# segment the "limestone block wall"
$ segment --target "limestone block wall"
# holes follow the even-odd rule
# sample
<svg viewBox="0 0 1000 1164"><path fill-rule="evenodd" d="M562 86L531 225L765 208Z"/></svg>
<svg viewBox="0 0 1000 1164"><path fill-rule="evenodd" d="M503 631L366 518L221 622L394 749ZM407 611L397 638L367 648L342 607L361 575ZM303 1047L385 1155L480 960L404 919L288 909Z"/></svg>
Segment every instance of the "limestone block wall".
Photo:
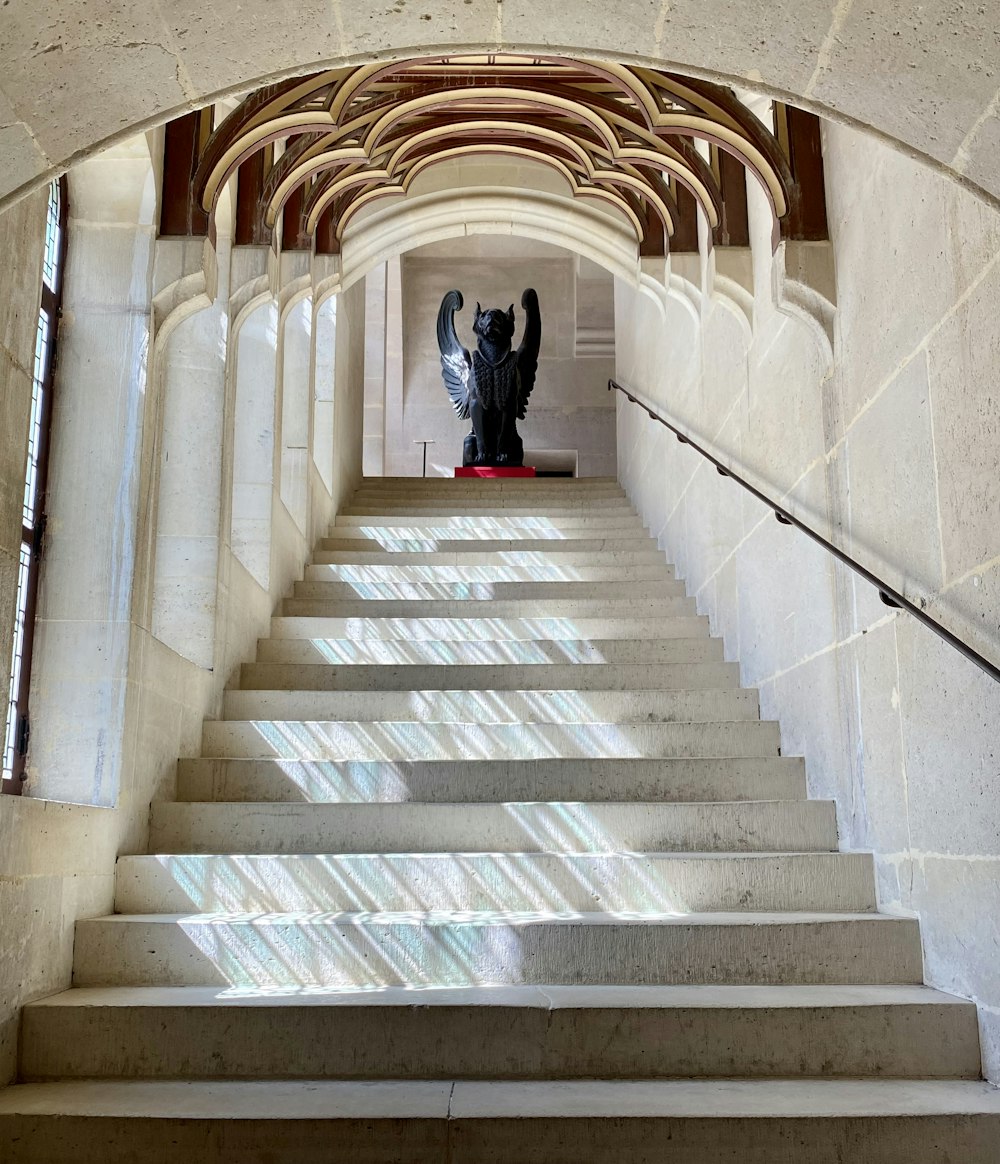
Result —
<svg viewBox="0 0 1000 1164"><path fill-rule="evenodd" d="M750 317L715 284L677 281L663 308L619 282L616 297L618 378L685 424L723 459L747 468L752 480L843 546L995 662L1000 662L1000 321L1000 216L940 176L852 130L825 124L825 156L836 281L832 352L826 347L818 300L787 279L792 266L821 261L821 254L771 255L760 201L751 183L754 268ZM1000 1082L1000 747L1000 687L908 616L883 607L874 590L794 531L620 397L618 433L620 478L741 669L743 681L760 687L763 716L780 717L784 751L806 755L812 795L836 798L843 846L876 851L881 908L920 915L928 981L979 1003L986 1072Z"/></svg>
<svg viewBox="0 0 1000 1164"><path fill-rule="evenodd" d="M71 172L69 241L56 387L48 513L31 702L32 731L26 795L0 797L0 1086L14 1077L20 1006L70 985L75 920L112 911L115 856L145 849L150 801L173 797L176 759L198 752L203 720L218 714L224 687L267 629L271 612L300 573L313 541L360 476L364 342L364 284L338 295L335 313L326 289L307 322L296 316L295 349L279 368L279 306L288 299L282 273L269 271L266 248L230 248L223 229L214 253L200 240L156 239L156 135L127 142ZM0 400L4 411L0 455L0 686L6 689L46 200L40 193L0 217L6 264L0 279ZM284 444L296 454L292 510L281 497ZM283 389L295 394L294 431L282 431ZM328 346L303 353L301 339L306 330Z"/></svg>
<svg viewBox="0 0 1000 1164"><path fill-rule="evenodd" d="M420 475L422 448L412 442L426 437L437 442L428 448L428 475L449 474L461 461L462 443L471 426L455 416L441 377L435 327L440 301L447 290L459 287L465 299L464 309L455 317L459 338L471 351L475 345L472 323L477 299L483 308L514 305L516 318L515 344L520 342L525 317L519 301L523 290L532 285L538 292L542 315L542 340L537 378L526 419L518 424L526 450L567 450L577 453L579 475L614 475L616 462L613 403L605 387L613 369L613 277L592 262L546 243L514 237L482 234L426 245L403 255L401 267L402 334L402 394L388 397L384 422L386 473Z"/></svg>
<svg viewBox="0 0 1000 1164"><path fill-rule="evenodd" d="M6 258L0 273L0 659L4 660L0 676L0 692L5 712L9 695L7 668L11 656L21 540L24 478L32 388L35 342L40 296L47 195L40 191L0 218L0 246Z"/></svg>
<svg viewBox="0 0 1000 1164"><path fill-rule="evenodd" d="M23 486L30 410L35 333L40 294L47 194L40 191L0 217L0 247L6 259L0 271L0 660L0 704L6 714L22 520ZM28 837L34 837L41 824L40 815L20 804L18 797L0 795L0 1083L10 1078L17 1046L19 984L30 978L44 991L56 959L58 941L45 941L31 947L29 939L36 931L31 921L40 909L60 913L63 905L63 880L37 854L34 844L23 845L26 821Z"/></svg>
<svg viewBox="0 0 1000 1164"><path fill-rule="evenodd" d="M463 52L552 52L554 47L576 56L661 65L666 59L685 70L768 92L797 94L814 111L872 126L934 162L954 179L977 184L1000 199L1000 159L994 62L998 32L998 7L988 3L954 5L944 16L934 5L820 3L734 5L731 0L679 0L666 4L648 0L576 0L545 3L427 0L422 5L312 4L304 21L276 21L272 0L218 0L210 7L95 2L81 21L66 20L66 0L41 0L8 16L0 52L0 133L6 164L0 179L0 197L48 176L53 170L183 109L306 71L341 67L385 54L437 57Z"/></svg>

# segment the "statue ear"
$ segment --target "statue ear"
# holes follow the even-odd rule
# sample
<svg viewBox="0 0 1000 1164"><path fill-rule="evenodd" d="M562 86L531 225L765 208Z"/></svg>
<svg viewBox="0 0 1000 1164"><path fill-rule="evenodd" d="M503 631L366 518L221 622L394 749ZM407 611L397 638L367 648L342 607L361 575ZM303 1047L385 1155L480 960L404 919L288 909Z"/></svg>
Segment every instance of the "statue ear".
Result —
<svg viewBox="0 0 1000 1164"><path fill-rule="evenodd" d="M479 302L477 302L475 312L475 318L477 319L481 316L482 312L481 310L481 306Z"/></svg>
<svg viewBox="0 0 1000 1164"><path fill-rule="evenodd" d="M507 314L510 321L513 324L515 317L514 311L514 307L513 302L509 308Z"/></svg>

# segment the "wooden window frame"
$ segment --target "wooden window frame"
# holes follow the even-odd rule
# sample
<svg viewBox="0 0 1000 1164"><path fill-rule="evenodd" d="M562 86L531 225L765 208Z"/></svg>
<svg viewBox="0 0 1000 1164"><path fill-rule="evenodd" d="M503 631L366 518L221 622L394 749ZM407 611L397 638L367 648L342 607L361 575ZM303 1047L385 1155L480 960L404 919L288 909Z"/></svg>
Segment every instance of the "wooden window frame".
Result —
<svg viewBox="0 0 1000 1164"><path fill-rule="evenodd" d="M2 793L19 795L24 787L30 733L29 698L35 619L46 517L46 497L52 423L54 378L67 239L68 203L67 183L65 177L52 184L46 218L46 241L34 358L31 425L26 465L21 538L19 580L10 672L11 683L4 739ZM58 232L52 253L49 245L52 216L52 190L57 198L56 228Z"/></svg>

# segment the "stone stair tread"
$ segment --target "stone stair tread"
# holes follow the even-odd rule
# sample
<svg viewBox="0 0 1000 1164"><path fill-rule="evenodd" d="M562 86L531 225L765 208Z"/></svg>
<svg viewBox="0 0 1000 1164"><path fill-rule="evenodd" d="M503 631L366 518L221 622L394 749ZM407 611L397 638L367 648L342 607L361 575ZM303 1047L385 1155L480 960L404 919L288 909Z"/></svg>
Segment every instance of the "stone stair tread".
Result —
<svg viewBox="0 0 1000 1164"><path fill-rule="evenodd" d="M667 598L629 597L625 594L616 594L606 598L504 598L488 599L384 598L380 599L352 598L283 598L281 612L285 616L360 618L376 617L441 619L458 618L471 623L511 618L546 619L572 621L577 618L604 618L627 617L646 620L659 620L696 615L695 599L685 596Z"/></svg>
<svg viewBox="0 0 1000 1164"><path fill-rule="evenodd" d="M544 850L540 852L299 853L289 854L207 852L144 854L118 858L115 908L122 912L228 909L260 910L313 908L403 910L412 908L605 910L645 912L652 909L714 911L808 909L816 911L875 911L874 867L869 854L830 852L709 853Z"/></svg>
<svg viewBox="0 0 1000 1164"><path fill-rule="evenodd" d="M135 922L173 926L244 924L262 928L280 925L353 925L431 928L457 926L485 929L493 927L524 928L538 925L564 927L740 927L799 926L855 923L913 928L914 919L871 912L824 913L815 911L666 913L658 912L627 914L598 911L568 915L558 911L450 910L360 911L327 911L317 910L262 913L240 913L216 911L210 913L112 914L81 921L78 925L87 926L96 922L124 925Z"/></svg>
<svg viewBox="0 0 1000 1164"><path fill-rule="evenodd" d="M345 639L362 642L373 639L433 642L464 642L577 641L593 638L635 640L710 637L706 616L695 615L639 617L635 615L608 617L513 617L399 616L371 612L371 608L362 616L275 615L271 618L270 638L296 638Z"/></svg>
<svg viewBox="0 0 1000 1164"><path fill-rule="evenodd" d="M604 720L576 724L444 723L391 720L334 721L293 719L267 721L268 729L255 719L206 721L203 727L202 755L220 758L281 758L293 760L406 760L417 754L428 760L509 758L514 759L541 759L555 756L589 758L655 758L664 756L733 757L777 757L780 745L777 723L755 719L724 721L621 724Z"/></svg>
<svg viewBox="0 0 1000 1164"><path fill-rule="evenodd" d="M225 721L269 720L352 723L401 722L532 725L538 723L587 725L595 720L617 724L688 723L754 721L759 719L758 694L756 688L679 686L623 689L582 688L451 688L354 690L344 689L231 689L224 694L222 717Z"/></svg>
<svg viewBox="0 0 1000 1164"><path fill-rule="evenodd" d="M504 552L543 552L550 555L606 553L611 559L621 551L643 552L650 547L649 536L644 532L633 534L609 530L586 535L586 531L580 531L582 536L570 538L511 537L511 531L504 531L505 536L488 538L464 538L431 536L378 540L371 538L320 539L315 548L315 555L348 552L365 552L374 556L376 560L389 561L394 556L404 562L417 553L455 553L459 555Z"/></svg>
<svg viewBox="0 0 1000 1164"><path fill-rule="evenodd" d="M441 848L444 837L448 851L500 852L546 850L587 852L599 847L641 850L674 846L681 850L835 852L838 846L833 802L814 800L785 801L615 802L388 803L304 804L297 802L155 803L151 814L151 847L165 852L218 851L220 840L244 853L295 852L312 855L335 848L340 852L415 852Z"/></svg>
<svg viewBox="0 0 1000 1164"><path fill-rule="evenodd" d="M723 861L735 859L765 861L781 858L815 858L827 860L853 860L871 857L870 853L845 850L816 851L795 849L759 851L667 850L628 850L617 848L577 850L552 849L522 850L485 851L479 850L423 850L411 853L402 853L378 851L366 852L267 853L235 854L228 851L206 852L201 851L160 853L153 851L120 855L118 861L155 861L163 859L206 858L291 861L313 859L347 860L370 859L429 861L448 859L496 858L529 860L557 858L569 862L604 861L610 858L625 861L641 861L650 859ZM246 804L245 808L252 809L254 805Z"/></svg>
<svg viewBox="0 0 1000 1164"><path fill-rule="evenodd" d="M468 514L457 519L428 514L415 517L402 516L395 518L389 513L369 515L358 523L336 524L329 526L319 541L387 536L390 540L417 538L441 539L446 537L500 539L567 539L604 537L648 540L649 532L638 516L618 509L596 508L590 510L583 508L576 515L560 518L548 518L479 514Z"/></svg>
<svg viewBox="0 0 1000 1164"><path fill-rule="evenodd" d="M374 562L363 565L319 563L307 565L304 570L304 580L316 582L345 581L355 584L452 584L477 585L549 583L626 582L645 581L680 584L666 565L640 564L622 567L585 565L564 566L550 562L523 565L471 566L464 568L446 564L411 565L394 562Z"/></svg>
<svg viewBox="0 0 1000 1164"><path fill-rule="evenodd" d="M476 582L410 580L388 581L346 581L333 579L296 582L289 597L326 601L362 599L372 603L395 601L424 602L430 601L481 604L515 601L586 601L608 593L609 580L518 579ZM643 579L628 582L631 596L667 600L687 597L682 583L670 579L656 580Z"/></svg>
<svg viewBox="0 0 1000 1164"><path fill-rule="evenodd" d="M613 490L595 490L584 496L565 492L535 498L510 492L493 495L481 492L470 492L458 495L450 506L445 497L428 493L395 493L381 497L368 493L356 495L342 512L347 516L392 520L401 520L414 515L431 517L472 516L479 514L506 515L509 510L522 511L519 515L544 520L559 520L559 516L600 518L610 514L620 514L636 519L638 513L626 496Z"/></svg>
<svg viewBox="0 0 1000 1164"><path fill-rule="evenodd" d="M413 658L397 666L393 663L308 662L296 663L270 662L244 663L241 668L239 686L230 690L296 690L348 690L356 688L367 690L506 690L502 680L510 677L512 690L527 690L536 683L548 690L583 690L625 690L738 689L739 665L722 661L620 664L591 661L559 663L551 658L535 659L523 664L509 661L492 664L485 663L420 663ZM588 668L581 675L580 666Z"/></svg>
<svg viewBox="0 0 1000 1164"><path fill-rule="evenodd" d="M475 499L465 498L458 504L448 505L441 499L430 498L423 500L417 498L397 499L390 507L371 498L347 505L340 510L338 516L360 521L368 518L447 517L501 516L526 517L537 516L539 507L526 505L524 499L503 497ZM592 498L576 502L571 498L557 499L543 509L545 516L554 519L575 517L590 513L617 514L627 517L637 517L636 509L625 499L612 496Z"/></svg>
<svg viewBox="0 0 1000 1164"><path fill-rule="evenodd" d="M807 798L802 757L778 756L764 759L714 759L610 760L582 759L439 761L283 761L275 759L221 759L206 757L182 760L178 767L178 802L189 803L235 802L244 803L437 803L446 802L487 803L530 800L685 802L711 802L717 800L790 800Z"/></svg>
<svg viewBox="0 0 1000 1164"><path fill-rule="evenodd" d="M361 640L330 637L258 639L256 660L242 665L315 665L328 668L393 668L397 666L412 666L479 668L540 665L634 667L655 666L673 667L725 662L721 641L701 635L686 638L639 640L586 640L560 639L538 640L494 639L459 642L455 640Z"/></svg>
<svg viewBox="0 0 1000 1164"><path fill-rule="evenodd" d="M403 518L394 521L390 515L371 519L361 524L338 524L331 526L319 540L318 545L325 548L324 543L348 540L384 540L391 541L432 540L482 540L547 541L588 540L602 538L648 541L650 534L639 518L612 513L599 513L572 518L544 520L528 518L496 518L455 520L429 518L423 521Z"/></svg>
<svg viewBox="0 0 1000 1164"><path fill-rule="evenodd" d="M633 544L626 548L580 550L560 547L555 555L550 548L536 549L521 547L490 551L480 545L473 548L414 550L408 551L405 557L400 554L393 555L363 544L354 547L331 550L315 549L312 559L312 565L403 566L441 566L476 567L497 564L524 564L533 562L567 568L584 565L605 566L666 565L663 553L651 542L644 547L640 544Z"/></svg>
<svg viewBox="0 0 1000 1164"><path fill-rule="evenodd" d="M27 1004L26 1009L171 1007L214 1008L365 1007L369 1008L464 1007L527 1008L547 1010L620 1008L765 1009L897 1007L945 1006L966 1009L976 1007L971 1001L924 985L652 985L553 985L539 986L380 987L294 988L281 992L248 988L191 986L75 987Z"/></svg>
<svg viewBox="0 0 1000 1164"><path fill-rule="evenodd" d="M623 1119L649 1117L728 1118L736 1116L794 1118L852 1116L990 1115L1000 1120L1000 1091L981 1081L867 1079L852 1080L725 1080L485 1082L471 1081L153 1081L80 1081L17 1085L0 1091L0 1118L11 1113L218 1119L419 1119L558 1118Z"/></svg>

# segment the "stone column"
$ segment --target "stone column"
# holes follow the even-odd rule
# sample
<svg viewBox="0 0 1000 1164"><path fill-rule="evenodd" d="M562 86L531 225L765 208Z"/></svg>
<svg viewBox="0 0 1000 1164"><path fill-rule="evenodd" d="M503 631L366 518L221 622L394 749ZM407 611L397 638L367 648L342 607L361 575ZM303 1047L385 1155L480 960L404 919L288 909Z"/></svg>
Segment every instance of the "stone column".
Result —
<svg viewBox="0 0 1000 1164"><path fill-rule="evenodd" d="M32 679L29 789L34 796L107 805L116 803L122 773L141 442L146 385L152 259L156 212L155 184L147 139L142 135L70 170L68 241L56 377L48 497L48 523L41 578Z"/></svg>

